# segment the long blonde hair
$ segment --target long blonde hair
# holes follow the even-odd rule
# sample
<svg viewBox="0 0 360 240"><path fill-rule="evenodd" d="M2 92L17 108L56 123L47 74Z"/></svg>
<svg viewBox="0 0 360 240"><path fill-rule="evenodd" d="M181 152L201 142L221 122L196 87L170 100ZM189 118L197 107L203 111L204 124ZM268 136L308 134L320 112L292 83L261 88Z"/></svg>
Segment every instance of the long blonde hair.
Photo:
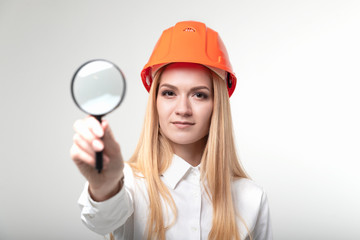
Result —
<svg viewBox="0 0 360 240"><path fill-rule="evenodd" d="M213 83L214 99L214 103L207 143L201 161L201 175L207 193L212 202L213 210L212 228L207 239L240 239L240 234L236 222L236 218L240 217L235 208L231 192L231 182L237 178L246 178L248 177L244 170L239 163L234 142L229 99L226 84L217 74L211 72L211 76ZM165 232L174 223L177 214L177 210L173 199L168 189L161 180L160 175L170 166L173 155L173 151L166 137L162 135L159 126L158 114L156 106L156 99L163 68L156 75L150 91L142 133L135 151L129 162L135 173L146 179L149 201L149 211L147 226L147 239L165 239ZM173 222L168 226L164 226L164 216L162 204L164 202L169 207L175 216Z"/></svg>

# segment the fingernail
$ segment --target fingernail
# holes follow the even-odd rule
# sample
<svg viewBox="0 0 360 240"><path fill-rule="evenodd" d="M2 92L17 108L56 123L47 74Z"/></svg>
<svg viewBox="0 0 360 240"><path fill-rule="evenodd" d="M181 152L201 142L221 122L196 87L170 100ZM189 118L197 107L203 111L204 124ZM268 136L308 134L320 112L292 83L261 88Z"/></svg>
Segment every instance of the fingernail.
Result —
<svg viewBox="0 0 360 240"><path fill-rule="evenodd" d="M103 144L98 140L93 140L92 144L94 149L94 150L98 151L102 151L103 149Z"/></svg>
<svg viewBox="0 0 360 240"><path fill-rule="evenodd" d="M98 137L102 137L103 135L103 130L100 128L96 127L95 129L94 127L94 132Z"/></svg>

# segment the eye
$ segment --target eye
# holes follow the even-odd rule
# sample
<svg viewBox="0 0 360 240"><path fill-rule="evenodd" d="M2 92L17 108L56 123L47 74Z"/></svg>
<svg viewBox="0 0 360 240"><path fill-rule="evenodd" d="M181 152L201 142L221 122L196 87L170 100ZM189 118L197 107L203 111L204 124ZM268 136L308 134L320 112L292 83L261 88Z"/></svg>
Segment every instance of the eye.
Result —
<svg viewBox="0 0 360 240"><path fill-rule="evenodd" d="M173 91L167 90L165 90L161 92L161 95L164 96L170 97L175 96L175 93Z"/></svg>
<svg viewBox="0 0 360 240"><path fill-rule="evenodd" d="M199 99L207 99L208 97L208 95L204 93L200 92L198 92L194 94L195 97Z"/></svg>

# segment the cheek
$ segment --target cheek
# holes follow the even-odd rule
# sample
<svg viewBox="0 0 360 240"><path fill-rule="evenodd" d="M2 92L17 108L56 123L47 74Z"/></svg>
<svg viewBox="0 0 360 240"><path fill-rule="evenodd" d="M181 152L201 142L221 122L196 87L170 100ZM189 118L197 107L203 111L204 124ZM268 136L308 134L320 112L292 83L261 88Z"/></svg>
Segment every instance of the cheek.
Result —
<svg viewBox="0 0 360 240"><path fill-rule="evenodd" d="M213 108L212 104L209 104L209 105L198 110L199 116L201 116L202 119L204 124L208 126L207 127L210 125L213 109Z"/></svg>
<svg viewBox="0 0 360 240"><path fill-rule="evenodd" d="M169 117L170 111L171 113L169 105L164 103L165 102L159 101L157 101L157 110L159 118L160 123L164 121L167 121L165 120Z"/></svg>
<svg viewBox="0 0 360 240"><path fill-rule="evenodd" d="M209 121L210 121L212 116L213 110L213 102L210 102L205 111L205 115L207 116L208 120Z"/></svg>
<svg viewBox="0 0 360 240"><path fill-rule="evenodd" d="M211 121L212 115L212 108L208 111L207 116L207 120L209 126Z"/></svg>

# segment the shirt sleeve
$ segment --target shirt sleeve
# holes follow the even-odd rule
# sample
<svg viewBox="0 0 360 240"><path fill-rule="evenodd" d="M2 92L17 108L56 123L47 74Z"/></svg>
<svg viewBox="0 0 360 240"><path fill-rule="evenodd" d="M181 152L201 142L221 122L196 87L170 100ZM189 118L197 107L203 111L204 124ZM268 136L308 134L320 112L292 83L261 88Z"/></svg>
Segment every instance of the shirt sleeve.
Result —
<svg viewBox="0 0 360 240"><path fill-rule="evenodd" d="M270 214L268 201L267 196L265 192L263 192L261 200L261 203L257 220L253 233L254 240L271 240L273 239L272 232Z"/></svg>
<svg viewBox="0 0 360 240"><path fill-rule="evenodd" d="M99 234L104 235L112 232L116 229L124 225L127 220L133 213L133 199L131 193L127 189L125 185L122 188L116 195L109 199L105 201L101 202L97 202L92 199L90 195L88 190L89 186L88 182L87 182L81 195L78 201L81 211L81 219L86 226L91 230ZM126 175L125 180L126 182Z"/></svg>

